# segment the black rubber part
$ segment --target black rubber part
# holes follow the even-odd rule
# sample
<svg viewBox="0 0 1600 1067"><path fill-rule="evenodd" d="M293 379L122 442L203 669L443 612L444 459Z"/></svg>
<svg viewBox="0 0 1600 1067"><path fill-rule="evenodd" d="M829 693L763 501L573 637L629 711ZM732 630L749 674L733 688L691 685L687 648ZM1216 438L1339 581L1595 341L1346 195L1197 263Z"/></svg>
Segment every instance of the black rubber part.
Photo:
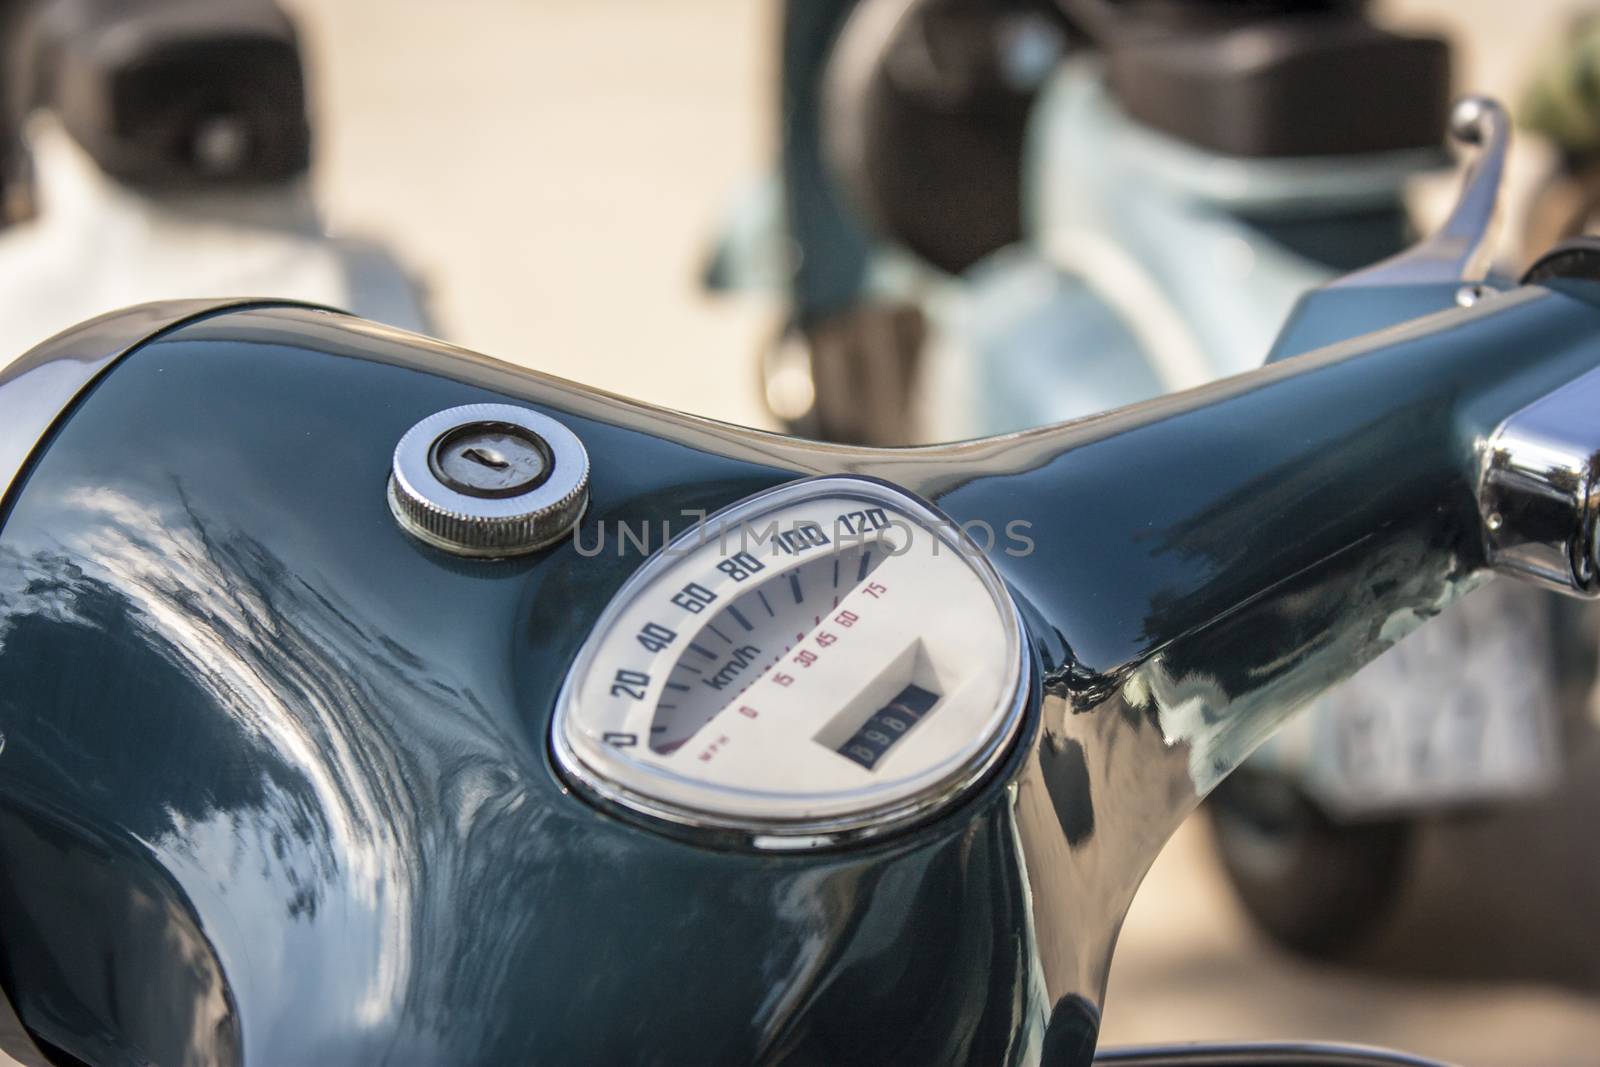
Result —
<svg viewBox="0 0 1600 1067"><path fill-rule="evenodd" d="M1600 281L1600 237L1584 235L1564 240L1536 259L1521 278L1521 284L1528 285L1560 280Z"/></svg>
<svg viewBox="0 0 1600 1067"><path fill-rule="evenodd" d="M1115 36L1107 43L1109 85L1126 111L1134 119L1208 151L1239 157L1297 157L1366 154L1439 146L1447 128L1451 94L1449 46L1442 37L1393 33L1374 25L1356 3L1273 3L1208 1L1175 10L1169 2L1120 4Z"/></svg>
<svg viewBox="0 0 1600 1067"><path fill-rule="evenodd" d="M293 22L273 0L56 0L38 7L28 45L26 80L32 106L54 109L65 127L106 173L128 184L144 187L183 187L283 181L304 173L309 168L311 137L300 48ZM222 141L207 136L226 127L226 152L214 150Z"/></svg>
<svg viewBox="0 0 1600 1067"><path fill-rule="evenodd" d="M1276 943L1310 959L1345 959L1371 938L1397 902L1410 861L1413 826L1405 818L1342 824L1333 820L1289 780L1246 768L1236 772L1213 792L1207 803L1212 829L1227 876L1250 919Z"/></svg>
<svg viewBox="0 0 1600 1067"><path fill-rule="evenodd" d="M1022 162L1027 123L1040 85L1012 85L997 62L1004 51L1002 40L1024 18L1056 25L1064 44L1067 30L1050 9L1027 0L916 0L884 39L872 43L878 58L869 76L854 91L831 93L824 121L859 129L860 158L829 160L874 229L944 272L956 273L1022 237ZM877 33L875 20L861 17L845 29L847 34Z"/></svg>

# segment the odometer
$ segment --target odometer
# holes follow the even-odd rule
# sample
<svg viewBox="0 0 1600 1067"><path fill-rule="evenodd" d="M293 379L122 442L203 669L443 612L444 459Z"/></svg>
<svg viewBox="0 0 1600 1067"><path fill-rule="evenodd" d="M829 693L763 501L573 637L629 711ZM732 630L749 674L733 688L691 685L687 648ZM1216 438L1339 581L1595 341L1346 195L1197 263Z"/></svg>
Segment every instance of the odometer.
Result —
<svg viewBox="0 0 1600 1067"><path fill-rule="evenodd" d="M573 782L609 803L685 826L742 831L757 845L794 848L875 832L931 814L977 780L996 760L1020 721L1024 676L1021 632L1012 600L981 551L945 517L884 482L830 476L798 482L752 497L709 519L653 556L619 592L573 665L554 722L554 751Z"/></svg>

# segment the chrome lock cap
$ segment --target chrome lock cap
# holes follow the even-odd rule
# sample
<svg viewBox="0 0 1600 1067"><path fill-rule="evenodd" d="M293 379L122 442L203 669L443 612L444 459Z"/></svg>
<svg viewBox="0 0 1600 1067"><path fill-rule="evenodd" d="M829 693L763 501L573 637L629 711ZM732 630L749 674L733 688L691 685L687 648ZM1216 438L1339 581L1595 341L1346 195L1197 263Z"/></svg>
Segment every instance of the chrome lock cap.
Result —
<svg viewBox="0 0 1600 1067"><path fill-rule="evenodd" d="M420 421L402 437L395 450L388 488L389 507L404 530L428 544L457 555L484 558L515 556L545 548L566 536L580 520L588 500L589 459L580 439L557 420L526 408L503 404L474 404L443 410Z"/></svg>

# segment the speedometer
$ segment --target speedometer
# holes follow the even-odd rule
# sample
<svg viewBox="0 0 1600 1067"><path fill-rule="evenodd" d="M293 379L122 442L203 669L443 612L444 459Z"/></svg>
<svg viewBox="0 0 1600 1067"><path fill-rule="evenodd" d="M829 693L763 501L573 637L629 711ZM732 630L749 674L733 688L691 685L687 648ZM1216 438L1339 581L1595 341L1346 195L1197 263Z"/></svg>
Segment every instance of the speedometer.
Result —
<svg viewBox="0 0 1600 1067"><path fill-rule="evenodd" d="M705 521L655 554L617 594L576 659L553 721L553 750L569 780L600 801L683 827L736 832L758 847L797 848L867 835L930 816L975 784L1003 753L1022 716L1025 674L1020 623L1009 593L977 546L947 518L889 484L850 476L799 481L746 499Z"/></svg>

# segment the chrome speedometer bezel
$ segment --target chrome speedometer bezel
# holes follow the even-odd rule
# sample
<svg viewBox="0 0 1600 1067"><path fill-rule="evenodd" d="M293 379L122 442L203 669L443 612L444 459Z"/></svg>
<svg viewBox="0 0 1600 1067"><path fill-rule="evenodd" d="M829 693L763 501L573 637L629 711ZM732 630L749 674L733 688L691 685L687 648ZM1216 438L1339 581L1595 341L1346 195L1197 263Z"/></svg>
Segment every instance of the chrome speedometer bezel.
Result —
<svg viewBox="0 0 1600 1067"><path fill-rule="evenodd" d="M827 475L798 479L744 498L716 512L650 555L613 595L568 669L551 722L550 737L554 763L562 778L598 805L672 833L770 851L790 851L834 846L874 838L926 822L961 799L990 775L1011 749L1026 717L1030 681L1025 630L1015 600L984 551L950 518L893 482L857 475ZM804 819L771 817L754 812L741 816L697 806L684 797L720 787L697 781L680 788L681 776L627 757L619 750L597 745L574 723L577 691L621 614L688 543L741 518L769 514L816 497L841 496L887 505L913 519L955 551L978 578L996 606L1004 630L1007 659L1003 687L1008 695L1003 712L981 741L961 753L958 767L890 803L866 807L847 815Z"/></svg>

